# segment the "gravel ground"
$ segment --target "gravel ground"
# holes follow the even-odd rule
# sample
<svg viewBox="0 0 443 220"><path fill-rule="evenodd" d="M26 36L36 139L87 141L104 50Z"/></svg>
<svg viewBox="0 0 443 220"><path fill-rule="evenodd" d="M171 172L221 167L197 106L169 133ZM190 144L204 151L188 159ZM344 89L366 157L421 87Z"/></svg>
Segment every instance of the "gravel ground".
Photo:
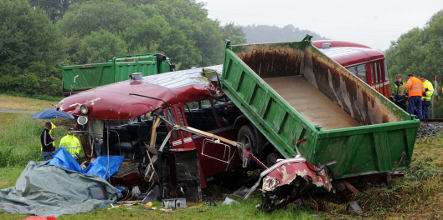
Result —
<svg viewBox="0 0 443 220"><path fill-rule="evenodd" d="M439 134L443 133L443 121L438 121L440 122L421 122L420 125L419 129L417 133L417 138L424 138L426 137L435 138L436 135Z"/></svg>

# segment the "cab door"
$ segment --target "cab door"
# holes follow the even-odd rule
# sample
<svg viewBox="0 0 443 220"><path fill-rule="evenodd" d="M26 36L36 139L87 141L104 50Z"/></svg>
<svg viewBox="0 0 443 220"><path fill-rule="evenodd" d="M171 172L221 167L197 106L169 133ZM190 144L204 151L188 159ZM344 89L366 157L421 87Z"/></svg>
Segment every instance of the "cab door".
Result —
<svg viewBox="0 0 443 220"><path fill-rule="evenodd" d="M168 127L168 132L172 131L170 139L169 138L171 148L177 151L192 150L196 149L195 145L192 139L192 134L188 132L180 130L174 130L169 125ZM181 126L188 126L183 114L183 106L180 104L176 104L172 106L171 107L164 110L164 114L167 120L168 120L174 124Z"/></svg>

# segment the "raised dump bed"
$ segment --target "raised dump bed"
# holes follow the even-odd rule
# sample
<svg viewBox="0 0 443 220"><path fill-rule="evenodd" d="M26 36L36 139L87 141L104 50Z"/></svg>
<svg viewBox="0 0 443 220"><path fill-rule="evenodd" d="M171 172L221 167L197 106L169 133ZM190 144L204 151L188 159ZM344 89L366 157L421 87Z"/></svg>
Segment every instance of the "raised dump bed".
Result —
<svg viewBox="0 0 443 220"><path fill-rule="evenodd" d="M332 161L337 161L329 167L336 179L401 170L409 166L420 121L405 112L347 70L311 45L310 38L308 35L303 41L297 42L226 46L223 70L222 87L224 92L242 112L286 159L295 156L295 143L304 138L308 140L300 146L302 154L312 163L316 165Z"/></svg>

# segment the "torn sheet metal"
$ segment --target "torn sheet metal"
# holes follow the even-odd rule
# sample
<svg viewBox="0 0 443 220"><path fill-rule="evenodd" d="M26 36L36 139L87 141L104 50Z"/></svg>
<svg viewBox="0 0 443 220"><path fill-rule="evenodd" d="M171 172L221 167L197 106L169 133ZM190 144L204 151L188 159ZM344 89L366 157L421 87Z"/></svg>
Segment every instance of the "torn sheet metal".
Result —
<svg viewBox="0 0 443 220"><path fill-rule="evenodd" d="M81 116L80 107L82 104L88 108L88 118L95 118L107 120L124 120L134 118L152 111L160 107L178 103L184 103L217 94L215 85L217 81L215 74L206 74L209 72L215 72L221 75L222 65L203 68L196 68L180 71L166 73L144 77L140 80L129 80L99 87L76 94L66 98L61 101L58 106L60 110L76 116ZM215 70L213 71L207 71L206 69Z"/></svg>
<svg viewBox="0 0 443 220"><path fill-rule="evenodd" d="M262 190L266 192L272 192L277 188L281 186L290 184L299 176L318 187L324 187L329 191L333 188L330 180L327 174L325 169L320 169L322 170L316 172L317 168L311 164L307 162L288 162L271 171L264 177L262 186Z"/></svg>

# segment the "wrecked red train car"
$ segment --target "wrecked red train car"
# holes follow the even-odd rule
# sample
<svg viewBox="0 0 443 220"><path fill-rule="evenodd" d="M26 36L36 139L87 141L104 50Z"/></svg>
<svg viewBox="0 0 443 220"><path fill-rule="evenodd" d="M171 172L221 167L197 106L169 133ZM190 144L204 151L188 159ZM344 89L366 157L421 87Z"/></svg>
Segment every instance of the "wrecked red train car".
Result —
<svg viewBox="0 0 443 220"><path fill-rule="evenodd" d="M201 201L201 188L206 187L206 180L210 177L242 165L241 158L237 148L203 135L199 135L185 130L175 129L173 125L188 126L231 140L235 140L245 132L239 134L238 130L246 121L236 107L217 90L218 77L222 69L221 65L206 68L198 68L144 77L137 74L132 74L129 80L92 89L63 99L59 104L59 110L70 113L77 117L78 126L84 143L84 147L89 156L105 154L118 155L125 155L126 159L118 173L112 177L113 183L140 185L147 183L152 186L155 182L160 183L164 197L174 196L178 193L184 194L189 201Z"/></svg>

